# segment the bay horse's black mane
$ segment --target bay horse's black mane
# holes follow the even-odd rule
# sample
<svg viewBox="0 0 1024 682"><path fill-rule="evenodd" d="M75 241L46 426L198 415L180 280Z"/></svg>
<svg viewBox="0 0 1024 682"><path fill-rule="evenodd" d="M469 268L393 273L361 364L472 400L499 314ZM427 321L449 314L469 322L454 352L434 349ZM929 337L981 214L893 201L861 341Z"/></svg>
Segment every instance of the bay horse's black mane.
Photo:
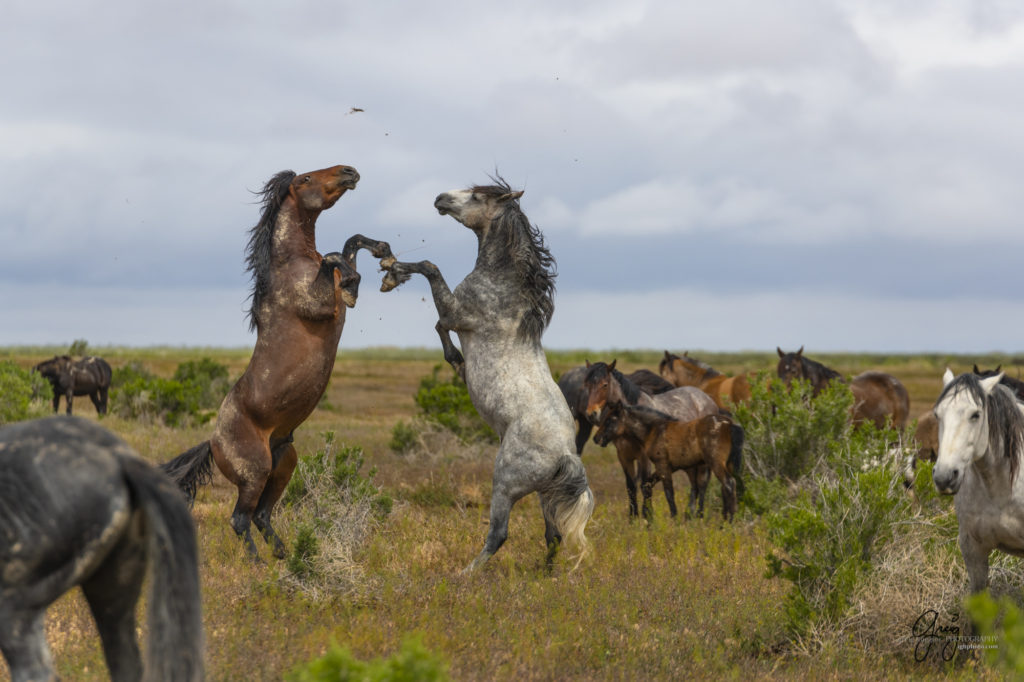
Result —
<svg viewBox="0 0 1024 682"><path fill-rule="evenodd" d="M971 373L964 373L945 386L935 403L936 407L948 396L966 391L974 401L983 406L988 416L989 436L990 442L1002 440L1004 455L1009 461L1011 482L1015 479L1020 465L1020 452L1024 442L1024 417L1019 410L1013 390L1000 383L987 397L982 389L979 376Z"/></svg>
<svg viewBox="0 0 1024 682"><path fill-rule="evenodd" d="M251 306L249 312L250 331L256 330L258 323L258 313L259 307L270 286L271 249L273 238L273 229L282 204L287 196L291 182L297 174L289 169L275 174L257 194L262 202L262 211L259 221L250 231L246 258L247 270L252 276Z"/></svg>
<svg viewBox="0 0 1024 682"><path fill-rule="evenodd" d="M491 222L494 231L505 235L508 254L522 285L521 293L528 303L528 309L520 323L518 332L521 337L537 340L549 324L554 310L555 279L557 275L554 258L545 244L542 233L530 223L520 206L517 198L506 202L506 208ZM512 193L514 189L498 174L490 178L495 184L472 186L471 191L488 196L496 197Z"/></svg>

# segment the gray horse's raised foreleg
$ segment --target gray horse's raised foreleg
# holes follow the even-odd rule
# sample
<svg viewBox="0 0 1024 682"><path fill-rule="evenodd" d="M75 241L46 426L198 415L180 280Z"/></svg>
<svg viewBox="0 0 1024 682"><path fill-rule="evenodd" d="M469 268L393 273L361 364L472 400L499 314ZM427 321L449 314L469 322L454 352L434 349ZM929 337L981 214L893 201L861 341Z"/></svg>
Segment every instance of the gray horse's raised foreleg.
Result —
<svg viewBox="0 0 1024 682"><path fill-rule="evenodd" d="M465 382L465 363L464 358L461 352L453 343L450 336L450 330L445 328L439 321L435 327L441 341L445 360L450 364L458 376Z"/></svg>
<svg viewBox="0 0 1024 682"><path fill-rule="evenodd" d="M447 284L436 265L427 260L414 263L395 262L386 268L387 272L382 283L381 290L386 292L409 280L412 274L422 274L428 281L439 317L439 325L447 330L458 331L466 329L460 303Z"/></svg>

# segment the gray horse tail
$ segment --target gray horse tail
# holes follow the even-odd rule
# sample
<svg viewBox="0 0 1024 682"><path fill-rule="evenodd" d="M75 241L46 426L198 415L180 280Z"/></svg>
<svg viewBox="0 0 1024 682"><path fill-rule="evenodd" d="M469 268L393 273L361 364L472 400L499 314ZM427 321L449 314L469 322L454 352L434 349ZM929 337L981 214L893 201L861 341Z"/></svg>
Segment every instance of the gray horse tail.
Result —
<svg viewBox="0 0 1024 682"><path fill-rule="evenodd" d="M742 451L745 437L745 433L742 427L734 422L730 424L731 445L728 462L732 475L736 482L736 487L737 499L743 496L745 488L741 475L742 471Z"/></svg>
<svg viewBox="0 0 1024 682"><path fill-rule="evenodd" d="M121 459L122 467L136 507L144 512L149 547L148 552L151 571L148 605L149 637L147 647L147 665L146 680L180 680L192 682L204 679L204 643L195 528L191 515L179 492L166 477L141 460L126 457Z"/></svg>
<svg viewBox="0 0 1024 682"><path fill-rule="evenodd" d="M159 466L165 473L182 489L190 506L194 503L195 497L199 487L212 481L212 450L209 441L205 441Z"/></svg>
<svg viewBox="0 0 1024 682"><path fill-rule="evenodd" d="M578 456L566 454L561 457L555 474L545 497L545 516L552 520L559 534L567 546L578 551L576 566L590 553L590 545L584 533L586 525L592 515L595 503L594 496L589 487L585 470L581 460Z"/></svg>

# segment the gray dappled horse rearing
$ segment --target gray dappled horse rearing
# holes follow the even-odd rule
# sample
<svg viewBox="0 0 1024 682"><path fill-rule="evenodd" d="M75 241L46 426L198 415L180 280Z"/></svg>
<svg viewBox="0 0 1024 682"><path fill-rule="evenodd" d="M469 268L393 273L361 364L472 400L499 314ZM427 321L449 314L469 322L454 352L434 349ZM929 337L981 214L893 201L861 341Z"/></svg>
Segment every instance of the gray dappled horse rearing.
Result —
<svg viewBox="0 0 1024 682"><path fill-rule="evenodd" d="M428 279L439 317L437 327L446 359L466 382L474 407L501 438L494 469L489 531L483 549L466 570L472 570L484 564L506 541L511 508L520 498L537 491L544 516L549 566L561 540L579 550L579 560L589 551L584 531L595 503L581 460L575 454L575 426L566 403L551 375L540 339L553 314L554 261L539 232L521 211L518 201L523 192L513 190L499 176L493 185L446 192L436 197L435 207L472 230L478 237L478 255L474 269L452 292L435 265L427 261L393 264L389 269L381 289L387 292L417 272ZM457 333L462 352L451 342L450 331Z"/></svg>

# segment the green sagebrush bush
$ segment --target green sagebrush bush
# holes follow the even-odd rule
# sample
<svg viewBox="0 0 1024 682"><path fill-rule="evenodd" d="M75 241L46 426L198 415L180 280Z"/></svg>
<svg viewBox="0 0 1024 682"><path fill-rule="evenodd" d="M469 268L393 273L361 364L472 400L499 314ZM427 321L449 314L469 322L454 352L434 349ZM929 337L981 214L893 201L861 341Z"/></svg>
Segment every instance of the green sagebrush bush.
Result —
<svg viewBox="0 0 1024 682"><path fill-rule="evenodd" d="M365 661L358 660L346 649L334 643L325 655L293 670L285 678L291 682L444 682L450 679L445 661L438 655L428 650L417 636L405 639L398 652L389 657Z"/></svg>
<svg viewBox="0 0 1024 682"><path fill-rule="evenodd" d="M314 596L323 593L351 592L358 589L360 570L352 556L374 526L390 513L393 505L392 499L373 482L377 469L371 468L363 475L364 454L358 446L336 445L334 432L323 432L324 445L313 454L301 455L282 499L286 514L296 528L294 547L286 562L293 585Z"/></svg>
<svg viewBox="0 0 1024 682"><path fill-rule="evenodd" d="M189 361L179 365L171 379L165 379L154 375L139 363L134 362L114 370L111 382L111 412L127 419L159 420L170 426L180 426L189 423L203 424L211 420L230 387L227 367L207 358L196 361Z"/></svg>
<svg viewBox="0 0 1024 682"><path fill-rule="evenodd" d="M52 400L52 387L46 379L39 374L22 368L12 361L2 361L0 365L0 425L42 416L47 413Z"/></svg>
<svg viewBox="0 0 1024 682"><path fill-rule="evenodd" d="M733 405L733 416L744 429L744 468L752 477L767 480L782 478L795 481L813 471L827 460L833 444L845 438L849 430L849 411L854 399L849 387L840 382L832 382L818 396L813 396L810 382L796 379L788 388L779 378L770 377L767 372L761 372L751 383L751 400Z"/></svg>
<svg viewBox="0 0 1024 682"><path fill-rule="evenodd" d="M431 375L421 378L419 388L414 398L416 404L419 408L419 418L425 422L437 425L452 432L464 443L479 441L498 443L498 437L491 427L480 417L472 403L465 383L452 371L450 379L441 379L439 375L443 367L439 364L434 367ZM397 452L406 452L416 443L418 432L415 426L400 421L393 429L390 447Z"/></svg>
<svg viewBox="0 0 1024 682"><path fill-rule="evenodd" d="M1024 614L1009 596L1004 596L996 600L986 591L966 597L965 608L977 628L977 639L964 643L978 648L990 664L1004 672L1014 679L1022 679L1024 675Z"/></svg>

